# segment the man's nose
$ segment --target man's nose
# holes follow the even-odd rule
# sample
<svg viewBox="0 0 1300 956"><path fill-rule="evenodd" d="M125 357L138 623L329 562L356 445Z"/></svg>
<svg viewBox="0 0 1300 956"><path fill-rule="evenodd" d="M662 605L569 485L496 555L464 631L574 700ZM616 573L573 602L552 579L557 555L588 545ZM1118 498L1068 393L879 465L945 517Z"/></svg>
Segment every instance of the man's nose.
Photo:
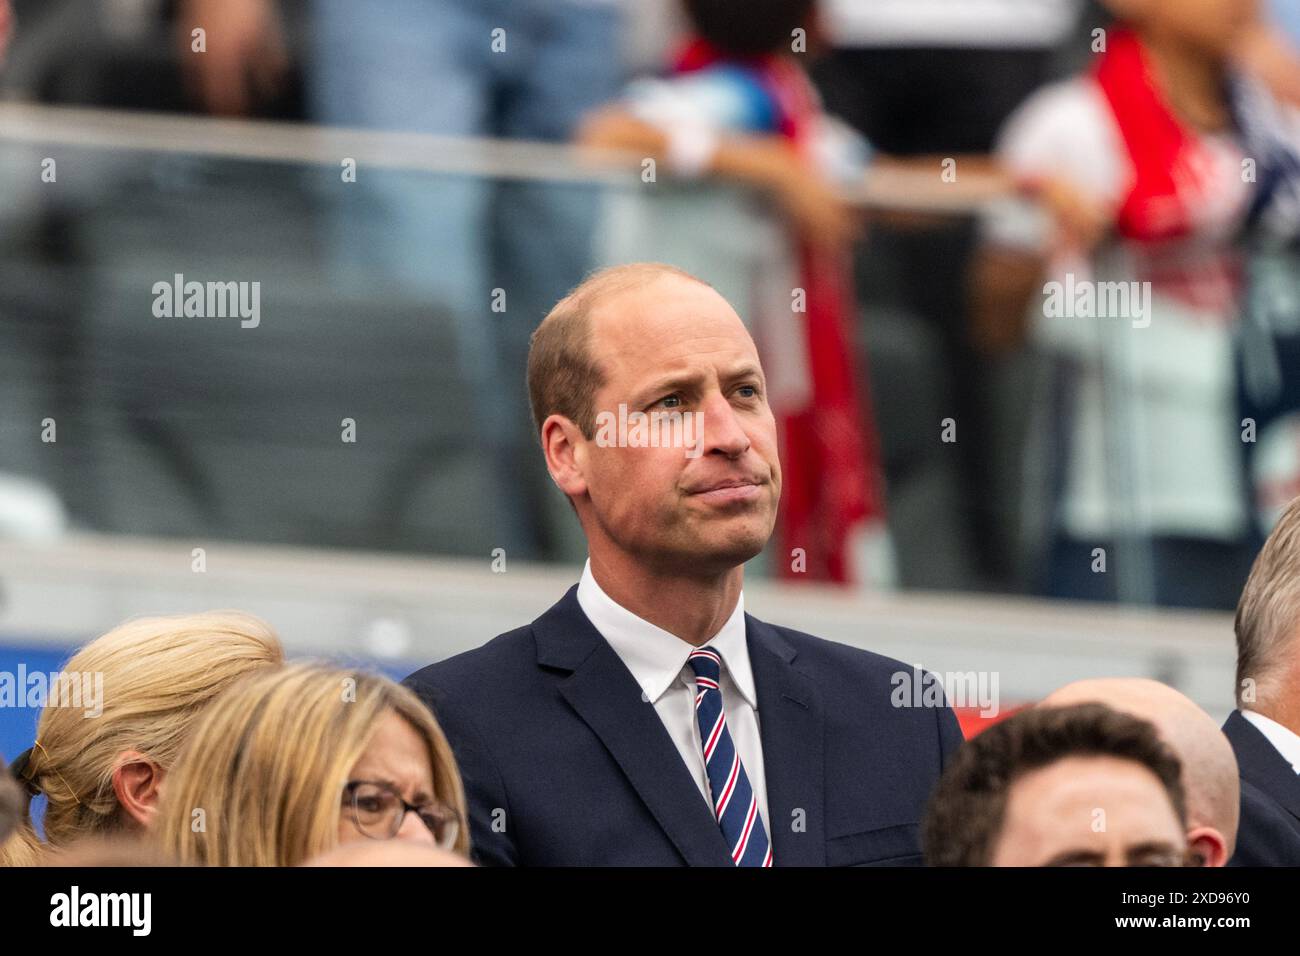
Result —
<svg viewBox="0 0 1300 956"><path fill-rule="evenodd" d="M742 455L750 448L751 442L735 409L719 391L711 395L699 408L702 418L697 425L705 454L721 454L734 459Z"/></svg>

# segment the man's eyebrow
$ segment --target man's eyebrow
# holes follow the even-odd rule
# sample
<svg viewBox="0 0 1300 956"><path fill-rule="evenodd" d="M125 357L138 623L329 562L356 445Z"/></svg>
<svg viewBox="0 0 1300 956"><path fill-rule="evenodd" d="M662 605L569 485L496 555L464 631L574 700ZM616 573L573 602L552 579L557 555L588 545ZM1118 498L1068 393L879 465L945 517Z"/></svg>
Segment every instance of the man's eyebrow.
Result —
<svg viewBox="0 0 1300 956"><path fill-rule="evenodd" d="M763 375L760 366L754 363L746 362L728 372L724 377L725 380L734 380L744 378L754 378L763 379Z"/></svg>
<svg viewBox="0 0 1300 956"><path fill-rule="evenodd" d="M1126 848L1126 857L1130 858L1152 854L1165 854L1176 857L1180 855L1176 846L1168 842L1155 840L1137 844Z"/></svg>
<svg viewBox="0 0 1300 956"><path fill-rule="evenodd" d="M1104 863L1104 855L1094 850L1077 849L1064 851L1051 858L1041 866L1052 867L1084 863Z"/></svg>
<svg viewBox="0 0 1300 956"><path fill-rule="evenodd" d="M667 394L678 391L687 392L698 389L704 377L703 373L698 371L683 371L663 375L636 389L633 394L638 401ZM746 362L722 373L721 379L724 384L740 379L751 378L763 379L760 365L750 362Z"/></svg>
<svg viewBox="0 0 1300 956"><path fill-rule="evenodd" d="M645 385L635 389L634 394L638 398L664 395L676 391L689 391L698 387L702 378L700 372L679 372L665 375L652 380Z"/></svg>

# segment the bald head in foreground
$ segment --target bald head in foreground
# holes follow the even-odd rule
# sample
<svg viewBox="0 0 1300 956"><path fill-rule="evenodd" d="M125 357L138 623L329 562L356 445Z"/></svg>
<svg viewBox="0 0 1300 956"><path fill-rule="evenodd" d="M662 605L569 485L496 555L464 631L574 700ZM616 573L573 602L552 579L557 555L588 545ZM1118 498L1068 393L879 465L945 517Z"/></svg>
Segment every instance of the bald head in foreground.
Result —
<svg viewBox="0 0 1300 956"><path fill-rule="evenodd" d="M1182 784L1186 796L1188 852L1192 864L1213 867L1226 866L1235 848L1239 812L1240 794L1237 763L1228 740L1211 717L1186 696L1161 682L1140 678L1109 678L1076 681L1057 690L1041 701L1040 707L1066 706L1091 702L1102 703L1117 711L1146 720L1154 726L1161 740L1170 747L1182 765Z"/></svg>
<svg viewBox="0 0 1300 956"><path fill-rule="evenodd" d="M554 307L532 336L527 386L539 441L551 478L572 505L588 543L589 559L578 584L535 622L410 676L407 683L430 705L453 745L466 785L475 858L489 864L737 866L920 863L919 824L927 795L961 739L955 717L945 705L893 706L894 675L913 673L899 662L760 621L744 613L744 563L764 549L773 529L782 484L776 429L759 355L741 317L711 285L670 266L641 263L598 271Z"/></svg>
<svg viewBox="0 0 1300 956"><path fill-rule="evenodd" d="M988 728L967 743L944 774L930 804L924 830L925 859L932 866L1005 867L1098 866L1184 866L1187 859L1185 798L1178 759L1151 723L1094 701L1070 706L1029 708Z"/></svg>

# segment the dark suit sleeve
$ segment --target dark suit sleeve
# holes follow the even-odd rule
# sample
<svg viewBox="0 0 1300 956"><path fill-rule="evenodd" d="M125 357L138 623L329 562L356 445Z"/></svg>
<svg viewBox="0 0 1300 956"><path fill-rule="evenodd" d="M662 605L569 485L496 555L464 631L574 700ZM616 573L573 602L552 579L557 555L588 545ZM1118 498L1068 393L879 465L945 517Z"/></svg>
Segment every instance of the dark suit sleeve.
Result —
<svg viewBox="0 0 1300 956"><path fill-rule="evenodd" d="M513 822L503 780L471 718L449 695L412 675L403 681L429 708L451 744L465 788L470 827L471 859L482 866L513 866L517 864L517 851L510 834Z"/></svg>
<svg viewBox="0 0 1300 956"><path fill-rule="evenodd" d="M1229 863L1230 866L1300 866L1300 835L1288 821L1282 810L1249 781L1242 781L1240 822L1234 854Z"/></svg>
<svg viewBox="0 0 1300 956"><path fill-rule="evenodd" d="M940 749L940 770L946 769L952 760L960 746L964 743L964 737L955 713L949 705L936 709Z"/></svg>

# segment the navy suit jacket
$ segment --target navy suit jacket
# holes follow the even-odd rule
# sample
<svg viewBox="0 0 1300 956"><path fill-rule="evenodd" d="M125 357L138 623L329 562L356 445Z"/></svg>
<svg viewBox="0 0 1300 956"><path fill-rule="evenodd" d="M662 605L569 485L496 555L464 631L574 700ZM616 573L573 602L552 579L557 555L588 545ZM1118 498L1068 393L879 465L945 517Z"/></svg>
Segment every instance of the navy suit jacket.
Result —
<svg viewBox="0 0 1300 956"><path fill-rule="evenodd" d="M661 720L618 655L582 612L574 588L532 624L499 636L477 649L424 668L405 680L434 713L452 744L466 786L474 857L487 865L733 865L720 828ZM764 623L746 614L746 637L756 686L774 865L920 864L919 826L931 789L963 738L948 706L892 707L893 675L913 668L869 652Z"/></svg>
<svg viewBox="0 0 1300 956"><path fill-rule="evenodd" d="M1237 759L1241 781L1241 812L1236 848L1230 866L1300 866L1300 777L1264 735L1236 710L1228 717L1223 729L1231 744Z"/></svg>

